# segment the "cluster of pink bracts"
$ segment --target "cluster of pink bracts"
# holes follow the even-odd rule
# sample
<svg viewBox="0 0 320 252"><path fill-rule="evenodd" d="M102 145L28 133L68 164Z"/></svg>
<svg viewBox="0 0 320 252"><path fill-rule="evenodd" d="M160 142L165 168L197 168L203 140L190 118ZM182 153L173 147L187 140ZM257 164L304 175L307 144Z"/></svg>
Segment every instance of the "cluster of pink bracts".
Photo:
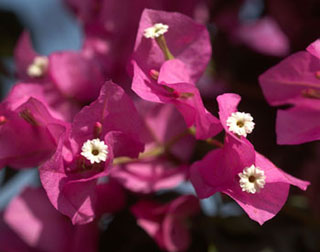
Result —
<svg viewBox="0 0 320 252"><path fill-rule="evenodd" d="M35 247L41 250L50 247L50 251L96 251L98 235L97 223L103 214L116 212L126 205L126 189L137 194L142 198L130 207L139 224L164 249L170 251L182 251L188 248L190 239L186 220L200 211L198 198L191 195L181 196L163 205L145 196L163 189L172 189L185 180L190 180L199 198L207 198L217 192L227 194L241 206L250 218L262 224L277 214L286 201L290 184L305 190L309 183L290 176L278 168L264 156L257 152L246 137L255 129L252 115L236 110L241 98L236 94L228 93L218 96L219 119L206 110L196 84L204 72L211 57L210 37L205 27L183 14L145 9L142 13L131 58L127 70L132 76L131 90L138 96L109 80L110 72L119 82L126 67L123 63L128 46L124 46L136 32L130 25L135 23L136 16L126 17L125 23L109 23L84 4L75 10L84 25L86 37L83 48L79 51L56 52L48 56L39 55L33 50L28 32L23 34L16 48L15 57L19 81L0 105L0 167L8 166L18 169L39 166L40 179L44 189L27 189L10 203L4 213L5 223L0 223L0 231L11 230L0 236L0 248L14 244L17 248ZM295 144L320 138L318 129L318 103L308 97L320 97L319 74L311 71L320 68L320 43L315 43L305 52L295 54L261 76L262 87L270 103L275 105L293 102L295 106L289 110L279 111L277 129L279 143ZM212 150L201 160L189 163L197 139L212 143ZM224 143L212 138L224 130ZM301 114L308 118L309 122L296 119ZM37 216L31 214L30 208L35 209ZM128 41L123 41L123 35L127 33ZM54 237L56 242L50 242L50 237ZM73 7L77 1L69 1ZM105 16L112 19L113 13Z"/></svg>

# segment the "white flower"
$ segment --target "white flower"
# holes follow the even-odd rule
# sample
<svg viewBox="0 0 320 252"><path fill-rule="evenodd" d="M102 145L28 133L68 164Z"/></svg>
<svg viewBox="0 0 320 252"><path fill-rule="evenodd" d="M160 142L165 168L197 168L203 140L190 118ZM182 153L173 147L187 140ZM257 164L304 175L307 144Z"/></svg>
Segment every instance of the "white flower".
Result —
<svg viewBox="0 0 320 252"><path fill-rule="evenodd" d="M81 155L91 162L91 164L95 163L99 163L102 161L106 161L106 160L108 156L108 146L103 142L105 141L101 141L98 139L94 139L92 140L87 140L83 145L81 151L82 149Z"/></svg>
<svg viewBox="0 0 320 252"><path fill-rule="evenodd" d="M48 65L48 58L45 56L36 56L33 61L28 67L27 70L27 74L31 77L42 77L45 73L47 69Z"/></svg>
<svg viewBox="0 0 320 252"><path fill-rule="evenodd" d="M235 112L231 114L227 120L227 127L228 125L230 131L240 136L242 136L246 137L247 135L253 131L255 123L253 122L253 118L249 113L239 112Z"/></svg>
<svg viewBox="0 0 320 252"><path fill-rule="evenodd" d="M144 36L147 38L156 38L162 35L168 31L169 26L161 23L157 23L150 27L145 29L144 32Z"/></svg>
<svg viewBox="0 0 320 252"><path fill-rule="evenodd" d="M256 167L253 165L249 166L251 167L246 167L243 171L243 172L238 174L240 178L239 184L242 189L242 191L246 191L246 192L254 194L254 193L258 192L264 187L266 178L264 174L264 171L259 168L260 167Z"/></svg>

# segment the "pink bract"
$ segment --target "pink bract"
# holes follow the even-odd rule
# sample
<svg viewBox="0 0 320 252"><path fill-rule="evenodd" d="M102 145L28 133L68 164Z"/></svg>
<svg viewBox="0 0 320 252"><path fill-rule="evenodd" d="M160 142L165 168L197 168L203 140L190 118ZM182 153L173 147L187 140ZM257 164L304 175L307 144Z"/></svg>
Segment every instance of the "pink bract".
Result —
<svg viewBox="0 0 320 252"><path fill-rule="evenodd" d="M211 53L210 39L206 28L202 25L196 23L189 18L181 14L145 9L141 17L139 28L132 58L133 73L132 89L142 98L149 101L175 104L177 108L182 114L186 122L188 127L195 126L196 130L196 138L203 139L216 135L221 129L218 120L207 111L203 104L198 90L194 84L202 75L209 61ZM169 26L169 30L164 35L168 47L175 59L165 61L163 53L155 40L144 37L144 30L152 26L157 23L162 23ZM158 72L159 76L155 79L149 74L152 72Z"/></svg>
<svg viewBox="0 0 320 252"><path fill-rule="evenodd" d="M305 93L309 89L313 89L320 92L320 79L317 78L317 73L320 69L320 60L309 53L301 51L294 54L288 57L275 66L271 68L261 75L260 74L259 81L264 94L268 102L272 105L294 104L297 98L303 98Z"/></svg>
<svg viewBox="0 0 320 252"><path fill-rule="evenodd" d="M319 119L320 111L319 107L320 105L320 100L310 99L304 99L303 98L295 100L295 106L285 110L279 109L277 112L276 128L277 138L277 144L299 144L316 140L320 140L320 117Z"/></svg>
<svg viewBox="0 0 320 252"><path fill-rule="evenodd" d="M197 193L200 198L206 198L217 192L225 193L235 200L244 210L248 214L250 218L256 221L261 225L266 221L274 217L280 210L284 204L288 196L289 188L289 184L294 185L305 191L310 182L297 179L282 171L274 165L267 159L259 153L255 152L253 147L248 140L244 139L242 143L227 135L224 147L221 149L211 151L200 161L195 162L191 167L191 181L195 188ZM238 174L251 165L254 165L264 171L266 178L264 188L259 192L252 194L242 191L239 182L239 178Z"/></svg>
<svg viewBox="0 0 320 252"><path fill-rule="evenodd" d="M64 98L51 84L45 83L19 83L14 85L6 99L10 105L10 109L15 109L22 104L32 97L38 100L44 104L52 116L60 120L68 122L72 120L76 113L80 112L80 104L73 100L69 100Z"/></svg>
<svg viewBox="0 0 320 252"><path fill-rule="evenodd" d="M171 252L185 251L189 246L191 242L191 238L185 221L190 217L196 214L200 210L198 201L193 195L185 195L187 196L182 196L169 203L162 205L152 201L140 201L131 208L131 210L137 219L137 223L154 239L161 248Z"/></svg>
<svg viewBox="0 0 320 252"><path fill-rule="evenodd" d="M67 100L70 102L78 101L80 103L87 103L92 101L98 97L100 88L104 83L106 79L103 72L103 67L98 59L95 58L88 52L93 51L99 51L100 46L96 45L101 41L93 41L85 44L85 47L78 51L68 51L54 52L48 56L41 55L35 52L32 46L30 36L28 32L24 32L21 36L15 49L15 60L17 67L18 78L22 81L34 83L40 83L51 86L51 92L56 92L55 96L60 96ZM48 65L42 77L32 77L28 76L27 71L28 67L32 64L34 59L39 56L48 58Z"/></svg>
<svg viewBox="0 0 320 252"><path fill-rule="evenodd" d="M127 188L135 192L149 193L164 189L169 189L174 187L186 179L187 171L187 163L193 150L195 141L193 137L187 133L187 129L182 117L176 110L174 106L169 104L160 104L145 102L139 102L138 107L145 120L146 128L147 142L145 151L146 153L162 146L165 146L175 139L175 143L171 144L167 152L159 157L149 157L122 165L116 166L111 169L111 176L116 179Z"/></svg>
<svg viewBox="0 0 320 252"><path fill-rule="evenodd" d="M54 53L49 56L49 62L48 73L51 79L56 86L59 91L68 99L75 99L85 103L92 101L98 97L100 88L106 80L102 73L100 65L93 59L88 59L83 55L78 52L67 52L58 52Z"/></svg>
<svg viewBox="0 0 320 252"><path fill-rule="evenodd" d="M74 224L82 224L87 223L93 220L96 214L95 205L97 198L97 179L109 174L109 168L112 163L113 157L125 156L133 158L137 157L139 153L143 151L144 145L140 140L140 133L143 128L142 122L131 100L119 86L109 81L102 88L100 95L96 101L85 107L76 115L71 127L71 130L66 132L60 139L57 150L53 157L40 168L40 178L51 202L60 212L70 217ZM98 138L103 141L108 147L108 154L106 162L95 163L91 164L87 159L80 154L83 143L89 140Z"/></svg>
<svg viewBox="0 0 320 252"><path fill-rule="evenodd" d="M316 115L319 114L320 74L319 47L318 39L307 48L308 52L298 52L288 57L264 73L259 78L260 84L267 100L272 105L293 105L293 107L285 110L278 110L276 128L278 144L299 144L319 139L319 123ZM303 114L303 121L301 118Z"/></svg>
<svg viewBox="0 0 320 252"><path fill-rule="evenodd" d="M177 82L179 77L172 72L174 68L169 67L184 64L181 62L177 63L177 60L170 60L165 62L160 70L159 79L162 82L157 82L147 77L146 73L143 72L135 62L134 65L134 70L133 89L140 97L146 100L161 103L166 103L174 104L182 115L188 127L194 126L196 129L196 139L205 139L213 136L219 133L222 128L218 119L209 112L205 108L198 90L193 84L183 82ZM166 79L175 81L172 83L166 82Z"/></svg>
<svg viewBox="0 0 320 252"><path fill-rule="evenodd" d="M237 107L241 100L241 98L238 94L230 93L227 93L217 96L217 100L219 108L219 115L220 121L227 135L229 135L235 139L235 140L240 142L245 139L247 139L243 136L238 136L229 130L229 128L227 125L227 121L231 114L238 111Z"/></svg>
<svg viewBox="0 0 320 252"><path fill-rule="evenodd" d="M13 232L20 237L26 247L32 248L32 251L36 250L50 252L54 252L59 251L63 252L72 251L78 251L79 249L92 252L97 250L98 234L98 228L96 224L92 223L81 226L73 226L71 222L53 208L48 199L43 189L39 188L26 188L21 194L12 200L6 209L4 215L4 220ZM8 247L14 247L11 243ZM10 249L5 251L11 251Z"/></svg>
<svg viewBox="0 0 320 252"><path fill-rule="evenodd" d="M252 22L240 24L233 32L233 39L237 40L247 45L257 52L268 55L280 57L288 54L290 47L289 41L286 35L282 31L278 25L273 18L269 17L265 17L258 20Z"/></svg>
<svg viewBox="0 0 320 252"><path fill-rule="evenodd" d="M15 168L30 168L38 165L49 159L56 150L60 135L67 129L67 124L62 121L56 119L50 114L45 105L36 99L30 98L21 102L17 100L11 100L12 96L9 95L8 99L0 104L0 114L2 118L2 122L0 125L0 162L1 166L9 165Z"/></svg>
<svg viewBox="0 0 320 252"><path fill-rule="evenodd" d="M185 70L189 77L193 83L197 82L203 73L211 57L211 48L209 34L204 26L195 22L190 18L180 13L159 11L155 10L145 9L141 16L139 27L134 48L133 59L146 74L152 69L159 71L165 60L163 53L154 39L145 38L143 34L145 29L151 27L157 23L162 23L169 26L168 32L164 34L168 47L175 58L181 60L185 65Z"/></svg>
<svg viewBox="0 0 320 252"><path fill-rule="evenodd" d="M223 94L217 98L219 105L219 114L221 122L227 133L225 138L225 142L223 147L210 152L201 160L194 163L190 169L190 178L192 183L196 190L197 194L200 198L207 198L217 192L225 193L235 200L253 220L257 221L261 225L266 221L274 217L280 210L284 204L287 198L290 184L298 187L305 191L310 182L297 179L282 171L274 165L266 158L254 150L253 145L242 135L241 139L228 130L226 123L227 119L232 113L237 111L237 106L241 99L239 95L235 94ZM252 165L264 171L265 178L265 186L258 192L252 194L242 190L239 181L240 179L238 174Z"/></svg>
<svg viewBox="0 0 320 252"><path fill-rule="evenodd" d="M317 39L317 40L310 44L306 49L309 53L318 58L320 58L320 39Z"/></svg>
<svg viewBox="0 0 320 252"><path fill-rule="evenodd" d="M99 40L106 45L102 47L109 49L102 54L98 52L94 56L100 58L100 64L104 66L104 70L108 77L122 84L129 84L129 78L123 72L129 60L132 51L141 14L145 8L149 8L181 12L204 22L207 18L206 0L191 0L187 2L181 0L173 2L168 0L163 1L153 0L135 0L127 1L125 5L117 0L88 1L86 0L82 1L66 0L67 3L72 9L83 24L86 40ZM118 14L120 11L123 14L120 19Z"/></svg>
<svg viewBox="0 0 320 252"><path fill-rule="evenodd" d="M34 81L34 78L31 77L27 75L27 70L30 65L37 56L42 56L36 52L33 48L33 47L30 34L26 31L24 31L20 37L14 51L14 59L15 61L18 78L23 81L30 82ZM44 82L47 80L47 76L45 76L37 79L38 82Z"/></svg>

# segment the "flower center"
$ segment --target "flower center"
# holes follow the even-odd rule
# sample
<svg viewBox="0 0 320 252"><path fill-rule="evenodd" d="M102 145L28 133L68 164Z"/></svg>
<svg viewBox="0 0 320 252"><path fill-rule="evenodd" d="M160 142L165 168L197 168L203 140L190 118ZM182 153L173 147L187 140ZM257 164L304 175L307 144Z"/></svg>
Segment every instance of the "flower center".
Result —
<svg viewBox="0 0 320 252"><path fill-rule="evenodd" d="M248 178L249 182L254 183L256 179L254 176L251 176Z"/></svg>
<svg viewBox="0 0 320 252"><path fill-rule="evenodd" d="M42 77L45 73L47 69L48 65L48 58L45 56L38 56L36 57L35 57L32 63L28 66L27 70L27 74L31 77L37 78L38 77Z"/></svg>
<svg viewBox="0 0 320 252"><path fill-rule="evenodd" d="M144 36L147 38L156 38L162 35L168 31L169 26L161 23L157 23L150 27L145 29L144 32Z"/></svg>
<svg viewBox="0 0 320 252"><path fill-rule="evenodd" d="M97 156L99 154L99 150L93 149L92 152L93 155Z"/></svg>
<svg viewBox="0 0 320 252"><path fill-rule="evenodd" d="M229 132L230 131L238 135L238 136L242 136L246 137L247 135L253 131L255 123L253 122L253 118L249 113L239 112L234 112L228 118L226 123L229 128Z"/></svg>
<svg viewBox="0 0 320 252"><path fill-rule="evenodd" d="M108 147L104 142L97 138L98 139L88 140L83 144L81 151L82 149L81 155L91 162L91 164L103 162L107 160L108 154Z"/></svg>
<svg viewBox="0 0 320 252"><path fill-rule="evenodd" d="M264 171L254 165L249 166L251 167L247 167L242 171L244 172L237 174L240 178L239 183L242 190L243 191L254 194L254 193L258 192L264 187L266 178L264 174Z"/></svg>
<svg viewBox="0 0 320 252"><path fill-rule="evenodd" d="M144 32L144 37L149 38L155 39L159 47L162 51L166 60L174 59L174 57L170 51L167 45L167 43L165 37L162 35L165 34L168 30L169 26L161 23L157 23L150 27L145 29Z"/></svg>
<svg viewBox="0 0 320 252"><path fill-rule="evenodd" d="M241 121L237 121L237 126L242 127L244 126L244 122L240 120Z"/></svg>

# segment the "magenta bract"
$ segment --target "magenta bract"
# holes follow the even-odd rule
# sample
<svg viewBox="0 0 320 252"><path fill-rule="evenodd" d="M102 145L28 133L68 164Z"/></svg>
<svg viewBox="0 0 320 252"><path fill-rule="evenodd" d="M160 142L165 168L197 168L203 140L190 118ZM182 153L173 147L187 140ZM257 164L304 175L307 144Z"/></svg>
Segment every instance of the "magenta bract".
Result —
<svg viewBox="0 0 320 252"><path fill-rule="evenodd" d="M149 101L174 104L184 117L188 127L195 126L196 130L196 138L203 139L216 135L221 129L218 120L207 111L202 102L199 92L194 84L200 77L203 73L211 55L211 48L208 34L204 26L197 24L189 18L178 13L171 13L146 9L142 14L132 59L133 73L132 89L142 98ZM164 35L168 48L176 59L166 61L162 51L154 39L144 37L144 30L152 26L157 23L162 23L169 26L169 30ZM152 74L158 72L158 76L152 77ZM197 51L197 57L193 56Z"/></svg>
<svg viewBox="0 0 320 252"><path fill-rule="evenodd" d="M99 236L97 224L93 223L81 226L73 226L71 222L53 208L48 199L44 190L40 188L26 188L21 194L12 200L6 209L4 215L4 219L9 228L17 235L21 238L25 247L30 248L28 251L43 251L54 252L59 251L63 252L72 251L77 251L80 249L85 249L85 251L93 252L97 250L98 234ZM9 249L4 251L13 251L14 244L8 244ZM3 245L1 243L0 248L1 249Z"/></svg>
<svg viewBox="0 0 320 252"><path fill-rule="evenodd" d="M110 173L109 167L114 157L125 156L135 158L144 149L144 145L140 140L140 133L143 127L143 124L131 100L119 86L109 81L102 88L100 95L97 100L81 110L76 116L71 126L71 130L66 132L60 139L58 148L53 157L40 168L40 178L52 204L62 213L70 217L74 224L82 224L92 221L96 215L95 208L97 197L96 189L97 179ZM85 141L98 139L106 144L107 153L102 162L90 162L86 157L81 154Z"/></svg>
<svg viewBox="0 0 320 252"><path fill-rule="evenodd" d="M319 40L317 40L307 48L308 52L302 51L294 54L288 57L261 75L259 79L263 92L268 102L272 105L282 105L289 104L295 106L286 110L279 110L277 116L277 123L276 128L278 144L299 144L319 139L319 123L315 115L319 113L320 83ZM303 120L300 119L303 114Z"/></svg>
<svg viewBox="0 0 320 252"><path fill-rule="evenodd" d="M198 201L193 195L185 195L187 196L182 196L165 205L161 205L152 201L140 201L131 208L131 210L137 219L138 224L154 239L161 248L171 252L185 251L189 246L191 242L191 238L185 221L200 210Z"/></svg>
<svg viewBox="0 0 320 252"><path fill-rule="evenodd" d="M211 57L211 48L209 34L204 26L195 22L190 18L182 14L173 12L173 13L155 10L145 9L141 16L139 27L134 48L133 59L140 67L144 72L148 72L152 69L159 71L165 60L163 53L154 39L144 38L144 30L152 26L157 23L161 23L169 25L168 32L164 34L168 47L175 58L180 60L185 64L186 72L193 83L197 82L203 73Z"/></svg>
<svg viewBox="0 0 320 252"><path fill-rule="evenodd" d="M282 56L286 56L289 52L290 46L289 41L287 37L273 18L267 16L267 17L262 18L255 21L241 24L233 31L233 38L237 42L241 42L247 45L247 46L260 53L268 55L281 57Z"/></svg>
<svg viewBox="0 0 320 252"><path fill-rule="evenodd" d="M21 37L15 49L15 61L17 65L18 78L22 81L34 83L43 83L51 87L51 93L56 92L55 96L60 96L71 103L75 100L80 103L87 103L92 101L98 97L100 88L104 83L106 79L103 72L103 68L99 60L92 56L91 50L95 52L102 48L97 44L102 41L92 41L88 43L79 51L70 51L54 52L48 56L40 55L33 50L29 33L24 32ZM41 63L37 63L37 59ZM35 65L33 69L29 70ZM44 59L45 63L42 62Z"/></svg>
<svg viewBox="0 0 320 252"><path fill-rule="evenodd" d="M305 191L310 182L300 180L289 175L278 168L262 155L254 151L253 146L245 139L241 142L235 140L233 137L227 136L225 142L223 149L214 150L207 154L203 160L194 163L191 167L191 180L195 188L197 193L200 198L206 198L217 192L225 193L235 200L244 210L248 214L250 218L262 225L266 221L274 217L280 210L284 204L288 196L289 188L289 184L294 185ZM238 174L251 165L254 165L265 172L265 185L260 192L253 194L243 191L240 186Z"/></svg>
<svg viewBox="0 0 320 252"><path fill-rule="evenodd" d="M287 198L290 184L305 190L310 182L300 180L289 175L282 171L274 165L266 158L254 150L253 145L243 136L239 137L228 130L226 123L227 119L233 112L237 111L237 106L241 98L235 94L223 94L217 98L219 105L219 113L221 122L225 129L226 133L225 142L223 147L210 152L201 160L194 163L190 169L190 178L192 183L196 190L197 194L200 198L206 198L217 192L225 193L235 200L246 212L250 218L261 224L275 216L280 210L284 204ZM265 177L260 191L250 193L240 186L240 174L246 169L253 165L263 172ZM254 183L255 179L251 182L248 179L248 183Z"/></svg>
<svg viewBox="0 0 320 252"><path fill-rule="evenodd" d="M0 130L0 162L1 166L9 165L15 168L28 168L36 166L47 160L56 150L60 135L66 130L67 124L62 121L56 119L50 114L45 105L36 99L29 97L27 101L23 96L21 102L12 98L13 96L9 95L7 100L6 100L0 104L0 113L1 117Z"/></svg>
<svg viewBox="0 0 320 252"><path fill-rule="evenodd" d="M213 136L219 133L222 128L218 119L206 110L202 101L199 91L193 84L182 82L178 82L170 83L165 81L166 76L170 80L177 80L179 78L171 72L175 68L168 67L171 63L175 66L177 62L176 60L169 60L162 65L164 69L163 71L161 67L159 78L162 83L158 83L150 79L134 62L134 69L133 88L136 93L142 98L149 101L174 104L184 118L188 127L195 126L196 130L196 139L205 139ZM178 63L182 65L182 62Z"/></svg>
<svg viewBox="0 0 320 252"><path fill-rule="evenodd" d="M186 179L187 173L187 163L193 150L195 141L193 137L187 133L187 129L182 117L176 110L175 107L169 104L160 104L145 102L139 102L138 107L145 120L146 128L146 138L148 139L145 150L146 153L162 146L166 146L180 135L185 133L168 148L167 152L159 157L149 157L126 164L113 167L110 175L131 191L145 193L151 193L163 189L171 189Z"/></svg>

